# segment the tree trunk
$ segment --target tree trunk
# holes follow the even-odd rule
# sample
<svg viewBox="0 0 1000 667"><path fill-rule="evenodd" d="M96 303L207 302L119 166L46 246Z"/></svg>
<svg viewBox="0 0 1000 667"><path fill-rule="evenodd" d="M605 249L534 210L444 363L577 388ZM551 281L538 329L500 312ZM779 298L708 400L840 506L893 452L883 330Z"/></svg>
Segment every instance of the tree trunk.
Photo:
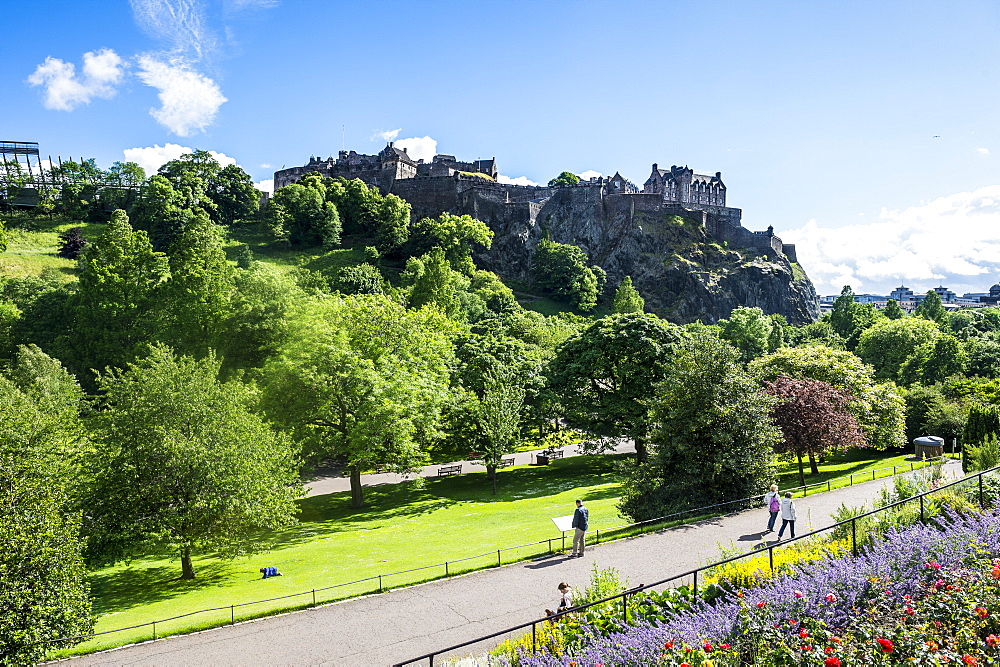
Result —
<svg viewBox="0 0 1000 667"><path fill-rule="evenodd" d="M192 580L196 578L189 547L185 546L182 550L182 571L181 580Z"/></svg>
<svg viewBox="0 0 1000 667"><path fill-rule="evenodd" d="M359 464L351 465L350 474L351 498L351 506L356 509L364 506L364 501L363 488L361 482L361 469Z"/></svg>
<svg viewBox="0 0 1000 667"><path fill-rule="evenodd" d="M797 454L800 481L800 485L804 487L805 483L804 469L803 458L801 454Z"/></svg>
<svg viewBox="0 0 1000 667"><path fill-rule="evenodd" d="M811 472L812 475L819 475L819 472L817 460L813 452L809 452L809 457Z"/></svg>
<svg viewBox="0 0 1000 667"><path fill-rule="evenodd" d="M638 437L635 437L634 441L636 452L636 464L638 465L648 461L648 449L643 439Z"/></svg>
<svg viewBox="0 0 1000 667"><path fill-rule="evenodd" d="M488 473L492 482L492 495L497 495L497 481L496 466L488 466Z"/></svg>

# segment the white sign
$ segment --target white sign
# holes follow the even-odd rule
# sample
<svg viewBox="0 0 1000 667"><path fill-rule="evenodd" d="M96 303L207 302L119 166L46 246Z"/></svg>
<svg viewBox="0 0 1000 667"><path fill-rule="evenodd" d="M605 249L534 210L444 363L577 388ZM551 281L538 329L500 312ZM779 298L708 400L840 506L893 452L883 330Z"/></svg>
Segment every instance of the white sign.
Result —
<svg viewBox="0 0 1000 667"><path fill-rule="evenodd" d="M573 530L572 525L573 515L566 516L553 518L551 519L555 524L558 530L565 532L566 531Z"/></svg>

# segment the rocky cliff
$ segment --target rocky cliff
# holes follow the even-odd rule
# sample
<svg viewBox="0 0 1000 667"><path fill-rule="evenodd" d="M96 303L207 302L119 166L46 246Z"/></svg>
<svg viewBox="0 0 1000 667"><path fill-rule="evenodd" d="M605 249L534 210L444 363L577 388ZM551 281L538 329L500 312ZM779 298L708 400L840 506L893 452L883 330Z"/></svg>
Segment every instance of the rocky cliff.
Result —
<svg viewBox="0 0 1000 667"><path fill-rule="evenodd" d="M698 320L712 324L740 306L761 308L764 312L784 315L790 323L801 324L815 320L820 314L815 289L803 270L790 258L771 247L739 248L708 234L701 212L666 211L654 206L636 206L643 199L602 195L600 188L564 188L540 200L512 203L494 196L487 190L472 189L458 195L457 208L489 224L496 234L492 249L477 254L479 264L507 279L532 282L531 261L536 246L546 233L553 241L581 246L608 274L608 297L627 274L646 301L647 309L679 324Z"/></svg>

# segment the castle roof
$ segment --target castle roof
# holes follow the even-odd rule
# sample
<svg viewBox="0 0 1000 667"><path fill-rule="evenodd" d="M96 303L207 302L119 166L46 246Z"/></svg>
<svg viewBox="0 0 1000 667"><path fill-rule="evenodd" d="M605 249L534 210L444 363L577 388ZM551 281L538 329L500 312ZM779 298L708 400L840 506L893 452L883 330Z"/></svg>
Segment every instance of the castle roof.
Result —
<svg viewBox="0 0 1000 667"><path fill-rule="evenodd" d="M412 164L416 164L408 155L405 150L395 148L393 144L389 143L380 155L383 157L394 157L404 162Z"/></svg>

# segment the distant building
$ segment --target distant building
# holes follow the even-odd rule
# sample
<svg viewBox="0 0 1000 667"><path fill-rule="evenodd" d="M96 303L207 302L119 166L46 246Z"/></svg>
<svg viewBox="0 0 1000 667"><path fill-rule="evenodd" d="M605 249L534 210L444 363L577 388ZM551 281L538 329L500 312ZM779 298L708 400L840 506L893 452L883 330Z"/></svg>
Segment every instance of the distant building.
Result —
<svg viewBox="0 0 1000 667"><path fill-rule="evenodd" d="M902 285L896 288L890 293L889 298L898 301L896 302L910 301L914 301L914 291L907 287Z"/></svg>

